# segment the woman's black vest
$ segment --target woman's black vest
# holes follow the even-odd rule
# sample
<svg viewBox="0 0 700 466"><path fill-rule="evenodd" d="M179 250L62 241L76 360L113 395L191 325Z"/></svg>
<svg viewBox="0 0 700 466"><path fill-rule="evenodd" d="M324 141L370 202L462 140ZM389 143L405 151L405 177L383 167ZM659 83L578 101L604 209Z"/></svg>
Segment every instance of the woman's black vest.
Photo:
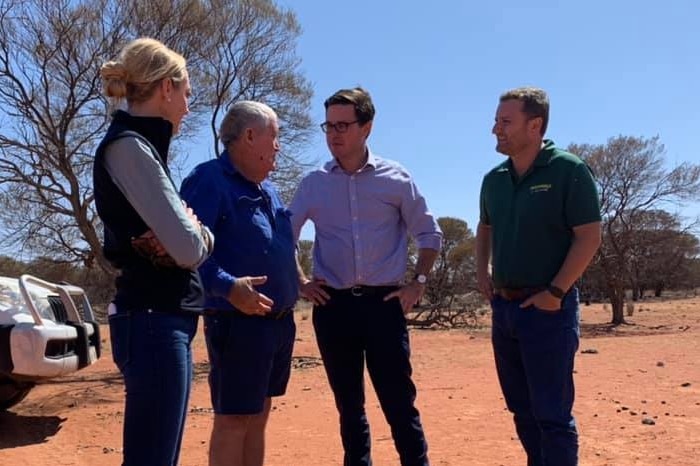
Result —
<svg viewBox="0 0 700 466"><path fill-rule="evenodd" d="M151 309L160 312L202 312L205 298L198 272L174 267L157 267L136 252L131 245L131 239L145 233L149 228L112 180L104 165L105 150L110 143L123 137L137 137L150 146L166 173L170 176L167 164L168 149L172 133L172 124L162 118L150 117L134 117L123 111L117 111L104 138L96 150L93 171L95 205L104 227L104 255L120 273L116 280L116 294L114 302L119 312Z"/></svg>

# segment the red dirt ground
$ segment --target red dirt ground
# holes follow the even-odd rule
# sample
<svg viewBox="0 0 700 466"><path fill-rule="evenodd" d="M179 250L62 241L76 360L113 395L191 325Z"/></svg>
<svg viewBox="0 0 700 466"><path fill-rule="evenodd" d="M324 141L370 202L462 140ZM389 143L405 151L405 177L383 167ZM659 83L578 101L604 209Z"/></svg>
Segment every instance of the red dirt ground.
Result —
<svg viewBox="0 0 700 466"><path fill-rule="evenodd" d="M579 353L576 365L577 399L575 409L581 436L581 465L662 465L687 466L700 464L700 297L677 300L638 303L629 324L614 329L606 324L611 314L599 304L582 308L583 337L580 350L597 350L597 354ZM419 393L418 402L430 448L432 466L492 465L525 465L525 460L497 384L487 328L478 330L412 331L413 366ZM0 466L96 465L115 466L120 464L123 385L109 353L109 344L100 362L80 373L37 386L21 404L0 415ZM324 466L341 464L341 451L335 410L322 366L315 365L318 355L308 311L297 312L298 336L295 351L295 368L286 397L276 400L268 431L266 466ZM201 329L196 340L196 374L181 459L184 466L206 465L208 441L212 421L206 376L206 355ZM374 463L380 466L398 464L391 437L370 387L367 404L372 431ZM643 417L655 421L654 425L642 424Z"/></svg>

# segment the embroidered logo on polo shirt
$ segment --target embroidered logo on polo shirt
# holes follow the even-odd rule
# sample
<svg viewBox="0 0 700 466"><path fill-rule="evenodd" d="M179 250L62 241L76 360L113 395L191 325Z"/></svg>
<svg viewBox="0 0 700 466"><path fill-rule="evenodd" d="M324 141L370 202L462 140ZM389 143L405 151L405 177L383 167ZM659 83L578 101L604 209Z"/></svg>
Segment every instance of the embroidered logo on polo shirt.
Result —
<svg viewBox="0 0 700 466"><path fill-rule="evenodd" d="M529 188L531 193L545 192L549 191L552 187L552 185L550 184L537 184L539 185L534 185Z"/></svg>

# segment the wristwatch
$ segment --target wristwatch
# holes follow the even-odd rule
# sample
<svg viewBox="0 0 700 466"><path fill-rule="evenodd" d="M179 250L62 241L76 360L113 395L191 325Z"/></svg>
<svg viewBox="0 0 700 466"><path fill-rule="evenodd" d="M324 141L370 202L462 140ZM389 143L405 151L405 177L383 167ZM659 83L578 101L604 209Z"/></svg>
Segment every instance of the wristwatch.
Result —
<svg viewBox="0 0 700 466"><path fill-rule="evenodd" d="M424 285L427 283L427 276L424 274L417 274L414 276L414 280L418 282L419 284Z"/></svg>
<svg viewBox="0 0 700 466"><path fill-rule="evenodd" d="M550 294L559 299L563 299L565 295L565 291L558 287L552 284L550 284L547 288L547 290Z"/></svg>

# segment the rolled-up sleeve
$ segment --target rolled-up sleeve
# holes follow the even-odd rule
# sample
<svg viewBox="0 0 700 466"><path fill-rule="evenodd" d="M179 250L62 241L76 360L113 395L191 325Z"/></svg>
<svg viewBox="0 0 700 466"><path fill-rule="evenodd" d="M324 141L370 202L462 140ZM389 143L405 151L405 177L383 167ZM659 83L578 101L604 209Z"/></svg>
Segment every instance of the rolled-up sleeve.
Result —
<svg viewBox="0 0 700 466"><path fill-rule="evenodd" d="M218 265L217 261L212 256L203 263L199 270L206 292L212 296L227 298L236 279L236 277L230 274Z"/></svg>
<svg viewBox="0 0 700 466"><path fill-rule="evenodd" d="M407 229L416 242L416 246L420 249L427 249L440 250L442 242L442 232L435 218L428 209L426 201L411 178L409 178L406 187L401 206L402 216L407 225Z"/></svg>

